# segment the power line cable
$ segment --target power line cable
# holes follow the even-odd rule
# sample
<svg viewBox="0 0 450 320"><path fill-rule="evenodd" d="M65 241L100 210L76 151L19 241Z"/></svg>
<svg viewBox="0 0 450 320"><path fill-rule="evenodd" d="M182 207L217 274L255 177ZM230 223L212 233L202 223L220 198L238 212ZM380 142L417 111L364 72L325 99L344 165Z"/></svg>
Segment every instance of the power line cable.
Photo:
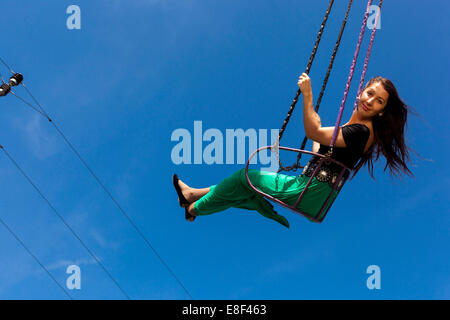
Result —
<svg viewBox="0 0 450 320"><path fill-rule="evenodd" d="M53 276L49 271L40 261L28 248L24 243L0 217L0 222L9 232L22 246L28 253L41 267L58 286L59 287L60 287L70 300L73 300L72 296L67 292Z"/></svg>
<svg viewBox="0 0 450 320"><path fill-rule="evenodd" d="M16 94L14 96L43 116L51 123L69 147L83 164L104 191L109 197L116 206L134 229L153 252L166 269L176 281L185 292L189 298L193 300L193 298L191 294L153 246L152 246L150 242L136 224L121 206L105 185L94 172L83 158L78 151L63 133L55 123L50 117L39 102L22 81L21 84L33 100L40 110ZM14 72L4 60L0 56L0 60L14 75Z"/></svg>
<svg viewBox="0 0 450 320"><path fill-rule="evenodd" d="M98 264L126 297L130 300L130 298L111 274L89 248L82 240L78 235L70 226L66 221L41 191L18 164L10 154L5 150L4 146L0 145L0 149L4 151L5 154L14 165L22 174L26 179L38 193L41 197L64 224L86 250L95 260Z"/></svg>

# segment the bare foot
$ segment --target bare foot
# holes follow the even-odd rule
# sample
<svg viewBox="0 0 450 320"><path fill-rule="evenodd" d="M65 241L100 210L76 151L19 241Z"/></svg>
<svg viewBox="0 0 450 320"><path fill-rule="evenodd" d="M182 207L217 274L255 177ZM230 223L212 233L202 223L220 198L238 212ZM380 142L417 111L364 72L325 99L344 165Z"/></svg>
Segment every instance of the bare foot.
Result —
<svg viewBox="0 0 450 320"><path fill-rule="evenodd" d="M191 203L197 199L194 199L194 196L192 188L191 188L180 179L179 178L178 183L179 185L182 193L186 200L190 203Z"/></svg>

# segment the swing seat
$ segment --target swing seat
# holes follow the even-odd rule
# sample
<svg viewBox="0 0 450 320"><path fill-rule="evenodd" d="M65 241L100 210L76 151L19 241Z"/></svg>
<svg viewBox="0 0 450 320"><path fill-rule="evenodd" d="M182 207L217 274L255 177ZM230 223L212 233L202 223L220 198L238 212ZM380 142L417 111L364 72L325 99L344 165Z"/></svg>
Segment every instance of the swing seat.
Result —
<svg viewBox="0 0 450 320"><path fill-rule="evenodd" d="M248 183L253 190L267 199L272 201L282 206L291 210L296 213L306 217L310 220L317 223L321 223L331 207L336 197L332 201L331 199L334 192L336 191L338 195L350 174L351 170L341 163L325 155L309 151L286 147L278 146L278 149L299 153L312 155L320 158L304 189L300 194L293 206L286 203L268 194L263 192L255 187L250 180L248 174L248 170L251 159L262 150L270 149L274 146L264 146L253 152L246 163L245 172L246 178ZM316 216L313 217L297 208L312 182L314 178L320 174L322 165L324 163L328 165L333 163L340 168L339 174L332 184L332 190L325 200Z"/></svg>

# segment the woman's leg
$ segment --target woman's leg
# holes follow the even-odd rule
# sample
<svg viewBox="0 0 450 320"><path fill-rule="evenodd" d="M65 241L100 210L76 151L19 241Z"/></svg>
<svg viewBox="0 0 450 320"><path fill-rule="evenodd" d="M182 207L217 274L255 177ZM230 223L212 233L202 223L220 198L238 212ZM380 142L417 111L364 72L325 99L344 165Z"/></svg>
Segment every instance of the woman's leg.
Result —
<svg viewBox="0 0 450 320"><path fill-rule="evenodd" d="M190 214L197 216L207 215L223 211L231 207L251 210L255 210L264 216L276 220L288 228L289 224L286 219L275 212L272 204L271 204L260 195L254 192L250 187L247 181L245 173L245 168L237 171L230 176L224 179L216 185L209 186L210 191L199 199L189 205L187 209ZM283 189L283 181L282 175L274 174L267 174L262 171L253 169L248 169L249 178L257 188L265 191L270 194L276 189Z"/></svg>
<svg viewBox="0 0 450 320"><path fill-rule="evenodd" d="M210 191L210 187L198 189L190 187L181 180L177 180L179 181L179 185L184 197L187 198L185 199L191 203L192 203L196 201L205 195Z"/></svg>

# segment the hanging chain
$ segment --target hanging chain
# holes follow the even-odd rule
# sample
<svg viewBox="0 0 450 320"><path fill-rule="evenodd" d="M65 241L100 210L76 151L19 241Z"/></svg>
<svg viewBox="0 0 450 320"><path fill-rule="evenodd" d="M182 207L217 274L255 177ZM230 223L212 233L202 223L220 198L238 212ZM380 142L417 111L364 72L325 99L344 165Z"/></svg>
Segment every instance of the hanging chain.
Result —
<svg viewBox="0 0 450 320"><path fill-rule="evenodd" d="M324 79L317 103L316 102L315 112L318 112L328 81L334 62L336 56L340 45L343 33L346 25L353 0L350 0L348 6L344 19L341 25L341 28L330 61L325 78ZM277 142L273 145L276 147L275 152L277 158L280 166L278 172L283 171L295 171L299 168L304 168L300 164L302 154L300 151L297 156L297 160L295 164L291 166L285 167L282 164L279 157L279 149L278 151L279 144L285 129L293 111L298 100L298 97L301 91L298 90L287 116L284 121ZM304 73L309 73L314 57L317 48L320 41L319 35L314 49L307 67L307 72ZM321 36L331 7L329 7L326 14L326 18L322 24L319 34ZM305 135L300 149L304 150L308 139Z"/></svg>
<svg viewBox="0 0 450 320"><path fill-rule="evenodd" d="M299 97L301 93L300 89L298 89L296 94L292 102L289 110L281 128L278 137L277 141L272 148L272 150L274 149L280 168L285 169L285 167L283 166L279 157L279 143L283 135L287 125L294 110ZM311 53L308 64L305 71L306 74L309 74L311 68L317 51L318 47L320 43L324 28L325 28L328 17L334 3L334 0L331 0L325 13L320 29L316 38L315 44Z"/></svg>

